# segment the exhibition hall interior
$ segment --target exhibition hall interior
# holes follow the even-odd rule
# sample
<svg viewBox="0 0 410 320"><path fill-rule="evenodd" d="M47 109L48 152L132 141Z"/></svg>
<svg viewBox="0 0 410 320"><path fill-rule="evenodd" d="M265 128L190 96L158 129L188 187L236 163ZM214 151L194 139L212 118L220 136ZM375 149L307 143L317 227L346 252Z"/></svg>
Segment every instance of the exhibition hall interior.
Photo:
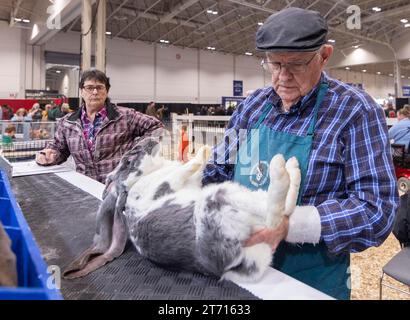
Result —
<svg viewBox="0 0 410 320"><path fill-rule="evenodd" d="M410 0L0 0L0 300L410 300ZM248 314L243 308L233 310L238 314Z"/></svg>

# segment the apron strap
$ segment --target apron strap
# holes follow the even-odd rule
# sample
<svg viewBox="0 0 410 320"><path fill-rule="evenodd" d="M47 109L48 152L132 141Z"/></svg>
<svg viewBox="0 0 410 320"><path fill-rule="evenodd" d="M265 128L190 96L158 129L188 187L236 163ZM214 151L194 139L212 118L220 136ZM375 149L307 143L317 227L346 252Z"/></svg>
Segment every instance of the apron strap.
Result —
<svg viewBox="0 0 410 320"><path fill-rule="evenodd" d="M315 128L317 120L318 111L320 106L322 103L327 92L329 86L327 82L321 82L319 92L317 97L313 112L313 117L308 130L307 135L313 135ZM261 115L256 123L253 127L253 129L258 129L261 124L264 119L265 119L272 108L272 104L270 103L264 103L266 104L262 107L264 108Z"/></svg>
<svg viewBox="0 0 410 320"><path fill-rule="evenodd" d="M318 94L314 108L313 113L313 117L308 130L307 135L313 135L314 133L317 120L318 111L320 106L322 103L327 92L329 86L328 83L324 82L323 81L320 85L319 93Z"/></svg>
<svg viewBox="0 0 410 320"><path fill-rule="evenodd" d="M256 123L253 128L254 129L260 128L259 127L264 119L265 119L270 111L271 111L272 105L271 103L264 103L266 104L262 107L264 108L261 115Z"/></svg>

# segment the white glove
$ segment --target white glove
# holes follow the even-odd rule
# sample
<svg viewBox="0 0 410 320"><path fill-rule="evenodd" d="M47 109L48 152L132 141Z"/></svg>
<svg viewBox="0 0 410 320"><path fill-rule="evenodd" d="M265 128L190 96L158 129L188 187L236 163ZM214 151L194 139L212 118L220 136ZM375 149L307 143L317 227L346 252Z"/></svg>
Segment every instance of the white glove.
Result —
<svg viewBox="0 0 410 320"><path fill-rule="evenodd" d="M316 207L312 206L296 206L295 210L289 217L289 228L287 236L285 240L291 243L309 243L316 244L319 242L321 234L321 222L319 213Z"/></svg>

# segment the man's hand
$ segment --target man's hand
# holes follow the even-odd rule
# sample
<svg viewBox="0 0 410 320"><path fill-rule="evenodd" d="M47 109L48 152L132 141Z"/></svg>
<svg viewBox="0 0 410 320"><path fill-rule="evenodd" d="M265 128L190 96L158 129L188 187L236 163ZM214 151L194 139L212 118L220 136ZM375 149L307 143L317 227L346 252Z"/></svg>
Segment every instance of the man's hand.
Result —
<svg viewBox="0 0 410 320"><path fill-rule="evenodd" d="M36 158L35 161L40 165L49 165L55 163L57 155L56 151L52 149L43 149L43 150L36 154Z"/></svg>
<svg viewBox="0 0 410 320"><path fill-rule="evenodd" d="M264 242L271 246L273 252L275 251L280 242L285 239L288 233L289 225L289 216L284 216L281 222L275 229L269 228L265 228L260 230L253 234L252 234L250 238L246 240L244 246L251 246L260 243Z"/></svg>

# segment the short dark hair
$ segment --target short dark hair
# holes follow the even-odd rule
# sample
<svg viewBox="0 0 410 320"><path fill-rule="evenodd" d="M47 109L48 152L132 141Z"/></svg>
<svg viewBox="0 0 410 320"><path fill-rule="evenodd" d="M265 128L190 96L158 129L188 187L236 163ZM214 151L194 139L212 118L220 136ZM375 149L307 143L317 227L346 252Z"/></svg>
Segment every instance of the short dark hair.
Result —
<svg viewBox="0 0 410 320"><path fill-rule="evenodd" d="M86 70L82 73L79 85L79 88L83 88L86 80L93 80L98 81L104 84L108 92L110 88L110 84L109 79L104 72L94 68L93 68Z"/></svg>

